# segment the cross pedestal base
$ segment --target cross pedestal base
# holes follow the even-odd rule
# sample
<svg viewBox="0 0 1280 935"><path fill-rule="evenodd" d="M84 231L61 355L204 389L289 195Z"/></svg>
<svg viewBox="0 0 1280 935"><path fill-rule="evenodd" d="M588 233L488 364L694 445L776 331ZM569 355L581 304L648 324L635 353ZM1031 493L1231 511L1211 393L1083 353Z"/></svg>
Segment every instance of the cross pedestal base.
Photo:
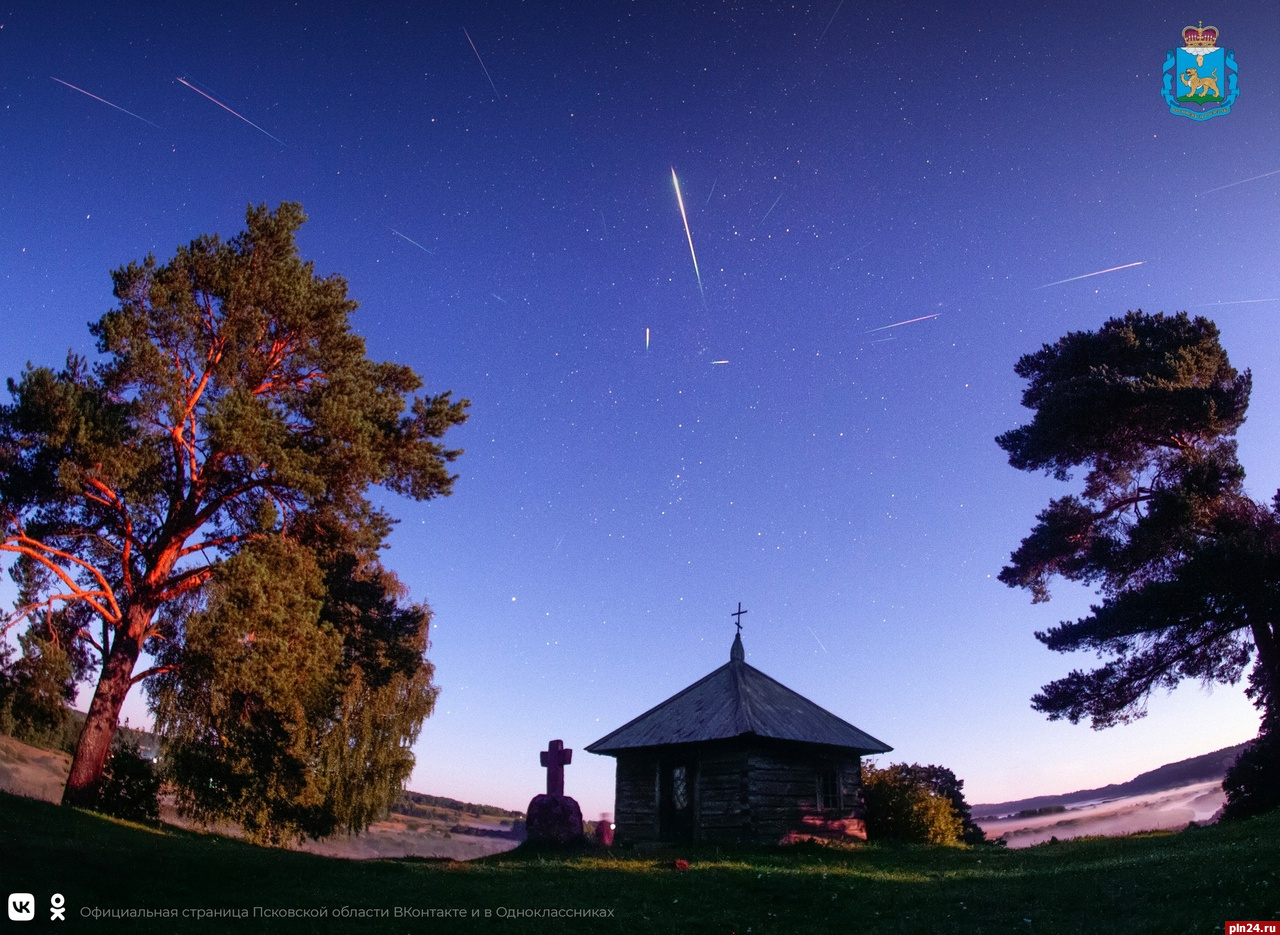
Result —
<svg viewBox="0 0 1280 935"><path fill-rule="evenodd" d="M527 811L527 840L531 842L567 844L582 840L584 836L583 818L579 804L571 796L540 794L531 799Z"/></svg>

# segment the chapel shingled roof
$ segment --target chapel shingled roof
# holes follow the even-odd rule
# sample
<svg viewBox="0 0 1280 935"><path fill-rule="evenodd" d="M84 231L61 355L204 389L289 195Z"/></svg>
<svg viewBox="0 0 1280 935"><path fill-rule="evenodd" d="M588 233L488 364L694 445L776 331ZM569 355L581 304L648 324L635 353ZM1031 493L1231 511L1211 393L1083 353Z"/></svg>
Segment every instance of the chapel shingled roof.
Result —
<svg viewBox="0 0 1280 935"><path fill-rule="evenodd" d="M867 754L889 752L892 748L745 663L740 635L735 637L729 662L660 704L586 747L586 751L612 756L629 749L734 738L745 735L841 747Z"/></svg>

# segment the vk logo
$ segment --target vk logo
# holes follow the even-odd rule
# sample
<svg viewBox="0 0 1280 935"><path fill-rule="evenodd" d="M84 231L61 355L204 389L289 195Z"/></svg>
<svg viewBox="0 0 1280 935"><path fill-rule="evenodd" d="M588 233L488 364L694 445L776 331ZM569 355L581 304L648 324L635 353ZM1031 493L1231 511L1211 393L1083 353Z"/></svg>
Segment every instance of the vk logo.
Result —
<svg viewBox="0 0 1280 935"><path fill-rule="evenodd" d="M34 919L35 911L35 903L34 896L29 893L13 893L8 896L8 918L12 921L30 921Z"/></svg>

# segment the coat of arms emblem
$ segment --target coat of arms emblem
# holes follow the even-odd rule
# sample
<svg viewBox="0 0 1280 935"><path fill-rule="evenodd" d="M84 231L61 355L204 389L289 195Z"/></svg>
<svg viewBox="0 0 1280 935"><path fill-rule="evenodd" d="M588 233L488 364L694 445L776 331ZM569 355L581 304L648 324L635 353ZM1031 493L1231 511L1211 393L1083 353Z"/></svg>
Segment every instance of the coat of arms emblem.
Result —
<svg viewBox="0 0 1280 935"><path fill-rule="evenodd" d="M1234 50L1219 48L1219 29L1213 26L1205 27L1201 21L1199 26L1188 26L1183 31L1183 46L1175 50L1167 50L1163 72L1163 97L1173 114L1196 120L1204 120L1229 113L1239 93L1237 68Z"/></svg>

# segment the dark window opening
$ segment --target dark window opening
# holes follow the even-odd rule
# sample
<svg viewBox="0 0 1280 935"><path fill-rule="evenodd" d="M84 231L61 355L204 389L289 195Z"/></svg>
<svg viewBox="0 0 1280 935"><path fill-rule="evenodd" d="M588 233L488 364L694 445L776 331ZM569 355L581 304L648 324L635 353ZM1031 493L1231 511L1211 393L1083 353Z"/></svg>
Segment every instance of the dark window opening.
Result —
<svg viewBox="0 0 1280 935"><path fill-rule="evenodd" d="M838 770L829 768L820 768L817 777L817 808L824 810L839 810L843 807L842 798L842 792Z"/></svg>

